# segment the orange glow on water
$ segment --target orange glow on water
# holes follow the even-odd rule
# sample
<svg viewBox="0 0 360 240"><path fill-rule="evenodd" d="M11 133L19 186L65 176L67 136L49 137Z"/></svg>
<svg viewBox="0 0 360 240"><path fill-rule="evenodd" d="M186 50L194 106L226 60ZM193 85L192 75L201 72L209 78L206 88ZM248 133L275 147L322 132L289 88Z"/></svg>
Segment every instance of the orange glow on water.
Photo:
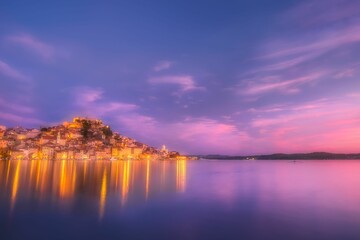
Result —
<svg viewBox="0 0 360 240"><path fill-rule="evenodd" d="M150 160L146 160L146 179L145 196L147 200L149 193L149 188L150 172Z"/></svg>
<svg viewBox="0 0 360 240"><path fill-rule="evenodd" d="M6 182L6 186L8 183L10 173L10 169L11 163L9 160L7 167Z"/></svg>
<svg viewBox="0 0 360 240"><path fill-rule="evenodd" d="M184 192L186 187L186 160L178 160L176 163L176 187L177 191L182 192Z"/></svg>
<svg viewBox="0 0 360 240"><path fill-rule="evenodd" d="M129 182L130 166L130 162L128 161L124 161L123 165L123 175L122 186L121 197L121 201L122 205L126 203L129 191Z"/></svg>
<svg viewBox="0 0 360 240"><path fill-rule="evenodd" d="M11 211L14 208L16 200L18 194L19 186L19 177L20 167L20 163L18 160L16 163L16 168L13 180L12 188L11 193Z"/></svg>
<svg viewBox="0 0 360 240"><path fill-rule="evenodd" d="M107 173L106 169L105 169L102 180L100 195L100 203L99 216L100 220L102 219L104 215L106 202L107 192Z"/></svg>
<svg viewBox="0 0 360 240"><path fill-rule="evenodd" d="M181 192L185 191L186 185L186 161L181 160L165 161L142 160L114 161L87 161L65 160L15 160L0 163L0 172L4 173L0 178L0 187L6 190L9 197L11 207L14 208L16 201L20 195L40 200L47 198L62 206L66 206L79 194L87 194L96 195L99 200L99 215L101 219L105 211L106 202L111 193L116 195L121 206L125 204L136 195L141 194L143 202L160 191L176 191ZM137 191L132 191L132 189L137 189Z"/></svg>
<svg viewBox="0 0 360 240"><path fill-rule="evenodd" d="M41 162L39 161L37 161L36 172L36 188L37 190L40 182L40 174Z"/></svg>
<svg viewBox="0 0 360 240"><path fill-rule="evenodd" d="M76 170L74 167L75 164L74 161L61 160L60 165L60 173L59 190L59 194L60 198L66 198L70 197L74 194L76 181Z"/></svg>
<svg viewBox="0 0 360 240"><path fill-rule="evenodd" d="M65 168L65 160L64 160L62 161L61 162L61 166L60 183L60 196L63 197L65 196L66 187L66 183Z"/></svg>

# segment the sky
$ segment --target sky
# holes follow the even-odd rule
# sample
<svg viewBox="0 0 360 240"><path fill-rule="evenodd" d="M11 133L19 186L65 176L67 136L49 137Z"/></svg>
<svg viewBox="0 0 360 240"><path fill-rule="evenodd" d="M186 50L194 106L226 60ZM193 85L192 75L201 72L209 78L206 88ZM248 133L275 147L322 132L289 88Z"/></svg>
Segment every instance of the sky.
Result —
<svg viewBox="0 0 360 240"><path fill-rule="evenodd" d="M186 154L248 154L289 153L324 151L344 153L360 152L360 0L243 0L231 1L198 0L60 1L0 1L0 125L32 127L48 126L70 120L75 116L97 117L101 119L115 131L155 147L165 144L171 149Z"/></svg>

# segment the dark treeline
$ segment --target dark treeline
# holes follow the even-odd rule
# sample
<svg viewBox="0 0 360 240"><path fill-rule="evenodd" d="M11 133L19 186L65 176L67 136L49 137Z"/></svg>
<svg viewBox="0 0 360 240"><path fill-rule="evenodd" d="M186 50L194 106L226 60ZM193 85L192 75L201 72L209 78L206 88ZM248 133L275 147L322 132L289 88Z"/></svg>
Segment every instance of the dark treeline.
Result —
<svg viewBox="0 0 360 240"><path fill-rule="evenodd" d="M239 156L217 155L205 155L197 156L204 159L213 159L234 160L258 159L261 160L295 160L299 159L304 160L315 160L338 159L360 159L360 153L354 154L342 154L322 152L315 152L311 153L303 153L287 154L279 153L267 155L259 155Z"/></svg>

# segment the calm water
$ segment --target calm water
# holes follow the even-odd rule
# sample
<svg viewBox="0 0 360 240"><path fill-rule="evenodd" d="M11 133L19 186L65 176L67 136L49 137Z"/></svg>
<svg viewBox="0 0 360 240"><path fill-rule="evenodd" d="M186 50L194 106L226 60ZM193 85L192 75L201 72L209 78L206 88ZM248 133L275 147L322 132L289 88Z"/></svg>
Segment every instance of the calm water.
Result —
<svg viewBox="0 0 360 240"><path fill-rule="evenodd" d="M0 239L190 239L360 239L360 161L205 161L95 161L35 161L0 161Z"/></svg>

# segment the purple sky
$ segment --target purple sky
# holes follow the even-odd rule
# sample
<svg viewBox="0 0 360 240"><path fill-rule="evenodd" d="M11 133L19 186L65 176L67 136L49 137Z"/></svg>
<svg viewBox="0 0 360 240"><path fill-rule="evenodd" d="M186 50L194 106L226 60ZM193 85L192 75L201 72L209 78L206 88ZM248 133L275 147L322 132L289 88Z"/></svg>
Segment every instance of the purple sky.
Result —
<svg viewBox="0 0 360 240"><path fill-rule="evenodd" d="M108 2L96 1L38 1L34 2L0 1L0 125L36 127L64 122L77 115L101 118L116 131L156 147L166 144L170 149L193 154L254 154L280 152L284 153L319 151L344 152L360 152L360 0L280 0L276 1L260 0L216 1L209 0L189 1L137 1L133 0Z"/></svg>

